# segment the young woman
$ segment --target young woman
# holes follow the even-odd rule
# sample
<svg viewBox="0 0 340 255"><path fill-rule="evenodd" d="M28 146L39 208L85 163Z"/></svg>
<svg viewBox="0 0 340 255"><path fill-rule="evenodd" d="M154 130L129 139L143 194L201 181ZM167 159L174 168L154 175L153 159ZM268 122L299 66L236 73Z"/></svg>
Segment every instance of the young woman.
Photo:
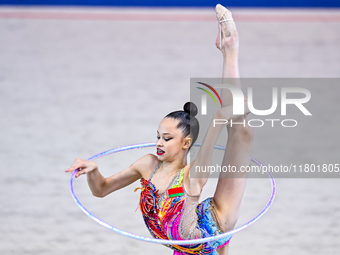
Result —
<svg viewBox="0 0 340 255"><path fill-rule="evenodd" d="M190 178L190 168L195 169L195 166L211 166L213 150L220 132L224 129L224 125L210 125L195 160L188 165L186 161L188 151L194 143L198 135L199 124L196 118L197 108L193 103L186 103L183 111L177 111L169 114L160 122L157 132L156 155L148 154L139 159L126 169L107 178L101 175L95 162L80 159L76 159L73 164L66 172L71 172L79 168L76 177L87 173L88 184L94 196L103 197L138 180L141 182L141 188L140 207L146 225L151 233L155 238L180 240L202 238L222 233L232 229L238 220L240 205L246 183L245 173L237 173L221 172L214 196L198 203L201 192L208 179L209 173L203 173L197 178ZM222 108L214 114L214 119L226 119L241 122L245 120L246 126L240 125L227 125L228 139L224 156L221 166L234 166L239 169L250 164L253 135L252 129L247 124L247 115L249 111L245 103L246 114L241 116L234 116L232 109L232 96L229 90L221 89ZM221 51L223 55L223 78L239 78L238 61L238 52L239 42L236 27L229 10L220 5L216 5L217 18L219 22L219 35L216 40L216 45ZM174 250L174 254L228 254L228 244L231 236L221 240L195 245L166 245ZM240 86L237 82L234 86Z"/></svg>

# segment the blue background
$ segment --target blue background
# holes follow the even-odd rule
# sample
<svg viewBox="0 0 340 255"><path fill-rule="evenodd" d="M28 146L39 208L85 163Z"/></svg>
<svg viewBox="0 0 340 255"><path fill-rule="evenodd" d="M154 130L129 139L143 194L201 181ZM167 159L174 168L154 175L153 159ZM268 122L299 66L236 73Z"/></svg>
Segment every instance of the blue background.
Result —
<svg viewBox="0 0 340 255"><path fill-rule="evenodd" d="M318 0L276 0L278 1L270 0L234 0L222 1L202 0L198 1L190 0L175 0L171 1L167 0L0 0L0 4L13 5L82 5L105 6L143 6L147 7L158 6L185 7L214 7L219 1L222 5L226 5L230 7L340 7L340 0L326 0L322 1Z"/></svg>

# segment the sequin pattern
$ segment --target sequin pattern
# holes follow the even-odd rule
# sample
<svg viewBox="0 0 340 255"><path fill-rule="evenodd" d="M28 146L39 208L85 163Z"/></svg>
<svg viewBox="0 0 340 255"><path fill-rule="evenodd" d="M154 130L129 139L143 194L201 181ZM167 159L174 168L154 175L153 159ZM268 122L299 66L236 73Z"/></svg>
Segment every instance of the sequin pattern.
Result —
<svg viewBox="0 0 340 255"><path fill-rule="evenodd" d="M141 189L140 200L139 206L143 215L144 221L149 231L154 238L173 240L183 240L179 232L179 227L185 201L185 195L173 197L168 197L167 193L160 195L150 180L152 175L148 181L141 177L141 188L137 188L134 190ZM196 209L196 213L198 217L197 227L202 233L204 237L215 235L222 232L218 229L218 224L215 220L211 212L211 197L199 203ZM165 245L174 250L174 255L199 254L208 254L217 255L216 249L221 247L227 244L231 237L225 239L200 244L190 245ZM182 187L184 171L184 169L181 169L179 174L172 185L168 186L172 188ZM158 169L160 163L154 172Z"/></svg>

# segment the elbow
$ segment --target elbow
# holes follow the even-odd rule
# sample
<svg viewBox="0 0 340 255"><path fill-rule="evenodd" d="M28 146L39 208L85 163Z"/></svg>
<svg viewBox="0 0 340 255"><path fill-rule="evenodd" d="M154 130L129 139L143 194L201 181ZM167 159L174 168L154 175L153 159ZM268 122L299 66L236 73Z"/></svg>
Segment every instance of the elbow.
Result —
<svg viewBox="0 0 340 255"><path fill-rule="evenodd" d="M109 194L115 190L109 191L107 189L103 189L100 191L92 191L92 195L99 198L103 198L107 196Z"/></svg>
<svg viewBox="0 0 340 255"><path fill-rule="evenodd" d="M100 189L102 190L95 189L97 190L90 190L92 191L92 195L99 198L102 198L108 195L108 193L104 191L106 190L104 189Z"/></svg>
<svg viewBox="0 0 340 255"><path fill-rule="evenodd" d="M242 141L246 143L252 144L253 143L254 135L254 131L252 127L248 125L247 125L244 127L234 129L230 129L230 131L232 131L240 141ZM228 131L229 133L229 130Z"/></svg>
<svg viewBox="0 0 340 255"><path fill-rule="evenodd" d="M101 198L105 197L106 196L102 193L98 192L92 192L92 194L94 197Z"/></svg>
<svg viewBox="0 0 340 255"><path fill-rule="evenodd" d="M248 125L243 129L242 135L244 140L250 143L252 143L254 138L254 131L252 127Z"/></svg>

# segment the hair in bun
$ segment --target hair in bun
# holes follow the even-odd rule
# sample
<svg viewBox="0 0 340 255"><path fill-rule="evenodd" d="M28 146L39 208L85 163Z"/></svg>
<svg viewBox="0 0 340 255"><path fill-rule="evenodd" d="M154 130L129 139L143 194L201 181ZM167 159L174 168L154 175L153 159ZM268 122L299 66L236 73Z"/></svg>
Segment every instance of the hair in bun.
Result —
<svg viewBox="0 0 340 255"><path fill-rule="evenodd" d="M188 103L185 103L183 107L184 111L190 115L190 116L194 116L193 117L197 115L198 111L197 107L194 103L190 102L186 102Z"/></svg>
<svg viewBox="0 0 340 255"><path fill-rule="evenodd" d="M190 149L197 139L199 131L199 123L197 119L194 117L197 115L198 111L197 107L194 103L190 102L186 102L183 107L184 111L178 111L172 112L165 116L165 118L171 118L179 121L177 128L182 129L183 136L185 137L189 135L192 140L192 141L191 145L189 149Z"/></svg>

